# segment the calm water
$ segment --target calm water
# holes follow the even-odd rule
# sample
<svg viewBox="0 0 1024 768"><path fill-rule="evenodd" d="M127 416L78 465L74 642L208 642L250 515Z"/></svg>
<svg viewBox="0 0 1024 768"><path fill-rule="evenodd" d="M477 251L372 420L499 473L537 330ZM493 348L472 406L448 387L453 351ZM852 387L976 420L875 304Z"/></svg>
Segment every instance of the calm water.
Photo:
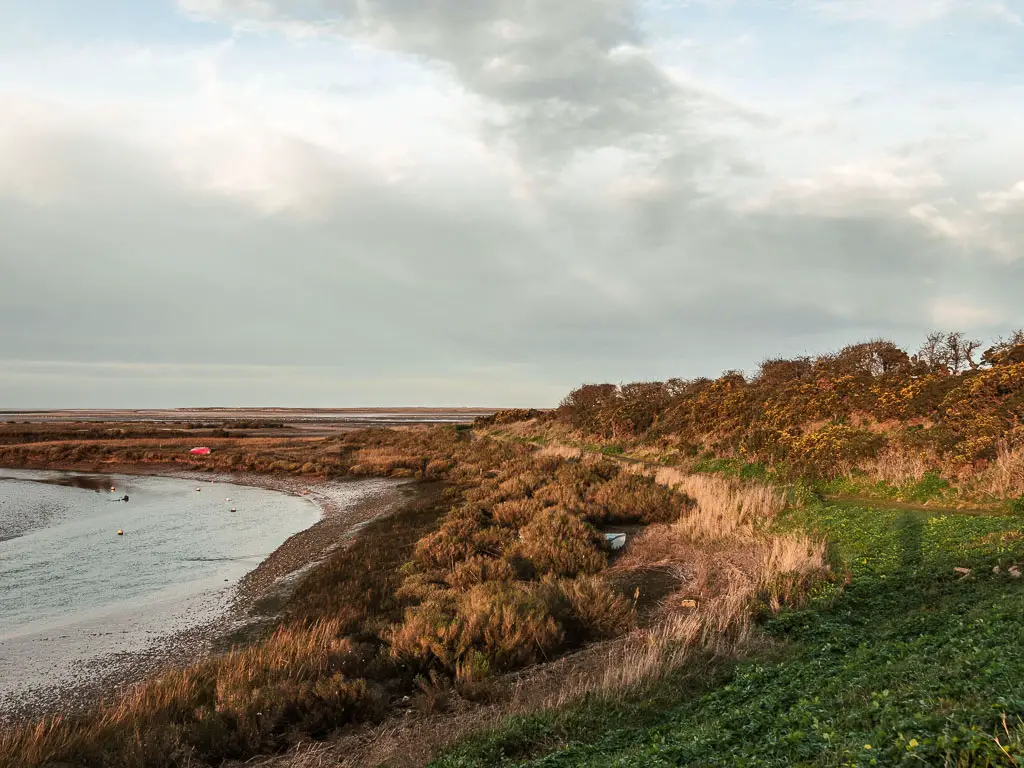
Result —
<svg viewBox="0 0 1024 768"><path fill-rule="evenodd" d="M228 588L293 534L317 522L320 510L306 499L265 490L227 484L152 477L92 476L66 473L0 470L0 700L5 694L5 683L54 682L40 678L40 669L69 664L107 652L137 649L159 632L188 625L223 607ZM128 494L129 503L118 500Z"/></svg>

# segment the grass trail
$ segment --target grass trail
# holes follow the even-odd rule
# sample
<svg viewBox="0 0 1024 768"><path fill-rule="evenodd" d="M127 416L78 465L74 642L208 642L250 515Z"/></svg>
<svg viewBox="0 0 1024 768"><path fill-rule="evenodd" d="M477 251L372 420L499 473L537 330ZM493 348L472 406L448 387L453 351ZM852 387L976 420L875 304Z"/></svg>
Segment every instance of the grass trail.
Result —
<svg viewBox="0 0 1024 768"><path fill-rule="evenodd" d="M825 586L806 609L784 614L764 624L764 632L775 640L776 658L749 661L714 670L693 670L631 701L590 701L572 709L512 719L497 730L455 748L434 763L445 768L498 765L569 766L719 766L1024 765L1024 599L1024 581L1008 572L1008 566L1024 562L1024 518L956 515L906 509L884 510L824 504L794 513L783 524L823 532L832 543L833 566L845 587Z"/></svg>

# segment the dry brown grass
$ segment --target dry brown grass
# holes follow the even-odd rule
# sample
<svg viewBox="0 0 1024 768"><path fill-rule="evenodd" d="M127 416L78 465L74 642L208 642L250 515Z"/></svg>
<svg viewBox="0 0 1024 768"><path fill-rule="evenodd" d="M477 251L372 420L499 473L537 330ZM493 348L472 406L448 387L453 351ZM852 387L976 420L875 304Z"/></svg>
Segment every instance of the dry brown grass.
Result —
<svg viewBox="0 0 1024 768"><path fill-rule="evenodd" d="M580 459L583 455L582 449L578 447L555 443L545 446L538 450L538 456L545 457L556 457L569 460L575 460Z"/></svg>
<svg viewBox="0 0 1024 768"><path fill-rule="evenodd" d="M1003 499L1024 496L1024 446L1012 448L1004 443L999 446L997 457L974 481L975 488L978 492Z"/></svg>
<svg viewBox="0 0 1024 768"><path fill-rule="evenodd" d="M429 462L425 461L423 457L403 446L384 446L359 449L356 453L353 466L349 469L352 474L377 475L389 475L394 474L396 470L404 470L410 473L424 470Z"/></svg>
<svg viewBox="0 0 1024 768"><path fill-rule="evenodd" d="M54 717L27 728L10 728L0 734L0 766L30 768L68 759L83 763L152 766L179 765L193 756L214 762L287 745L289 730L323 736L345 722L382 713L382 695L364 680L349 679L342 671L357 662L350 641L339 636L338 622L327 620L308 627L281 629L265 642L186 669L174 671L136 687L113 701L100 705L86 719Z"/></svg>
<svg viewBox="0 0 1024 768"><path fill-rule="evenodd" d="M824 543L802 535L784 536L771 533L765 525L784 508L784 498L776 489L760 484L747 484L710 475L688 475L676 469L635 466L631 471L654 475L657 482L683 492L697 502L694 508L674 523L653 525L635 539L610 572L640 571L657 567L675 577L676 586L663 600L649 625L631 633L621 646L610 651L599 675L595 669L581 676L558 696L557 705L585 694L609 695L650 682L685 664L695 654L732 655L749 639L755 609L759 606L775 612L802 599L809 585L826 572Z"/></svg>
<svg viewBox="0 0 1024 768"><path fill-rule="evenodd" d="M695 507L678 522L696 540L712 540L739 534L751 535L754 528L768 524L785 506L785 497L778 489L759 483L742 483L737 480L709 474L689 474L677 468L651 468L641 465L631 465L631 471L652 476L657 483L684 494L696 502Z"/></svg>
<svg viewBox="0 0 1024 768"><path fill-rule="evenodd" d="M907 449L897 446L890 446L879 453L877 457L862 463L860 468L865 471L869 479L899 485L922 480L926 472L937 468L939 464L937 458L925 451Z"/></svg>

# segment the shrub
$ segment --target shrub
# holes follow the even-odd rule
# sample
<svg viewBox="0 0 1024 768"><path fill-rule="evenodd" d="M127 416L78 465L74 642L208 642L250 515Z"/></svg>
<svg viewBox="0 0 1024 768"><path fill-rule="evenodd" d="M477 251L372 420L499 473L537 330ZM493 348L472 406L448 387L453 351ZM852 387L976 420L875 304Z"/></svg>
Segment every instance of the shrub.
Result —
<svg viewBox="0 0 1024 768"><path fill-rule="evenodd" d="M451 586L458 589L466 589L487 582L513 581L517 575L507 560L483 556L475 556L458 564L448 580Z"/></svg>
<svg viewBox="0 0 1024 768"><path fill-rule="evenodd" d="M676 494L666 487L658 485L649 478L634 474L624 473L597 487L586 507L586 519L595 523L634 522L650 523L657 522L671 522L693 506L693 501L683 494Z"/></svg>
<svg viewBox="0 0 1024 768"><path fill-rule="evenodd" d="M545 584L501 583L490 582L478 585L462 594L445 594L408 609L402 623L395 626L389 635L392 655L397 659L426 669L436 664L453 674L465 673L467 662L478 674L485 664L487 670L501 671L539 662L561 646L565 634L553 616L552 605L559 595Z"/></svg>
<svg viewBox="0 0 1024 768"><path fill-rule="evenodd" d="M925 502L942 496L943 491L949 487L950 483L939 475L939 473L933 470L927 470L921 479L910 488L907 494L908 499L921 502Z"/></svg>
<svg viewBox="0 0 1024 768"><path fill-rule="evenodd" d="M814 478L831 478L848 473L857 462L874 457L885 443L885 437L867 430L840 424L830 424L804 435L783 438L783 443L786 448L790 465L803 476Z"/></svg>
<svg viewBox="0 0 1024 768"><path fill-rule="evenodd" d="M633 603L618 593L603 579L597 576L582 576L572 580L563 580L558 584L582 638L611 638L628 630L633 624L636 617Z"/></svg>
<svg viewBox="0 0 1024 768"><path fill-rule="evenodd" d="M504 409L488 416L477 417L474 421L475 426L485 426L504 425L537 418L543 415L543 411L532 409Z"/></svg>
<svg viewBox="0 0 1024 768"><path fill-rule="evenodd" d="M491 516L477 505L466 505L450 511L439 530L421 539L415 548L414 559L420 566L428 569L453 570L457 564L476 555L499 556L512 541L512 534L507 530L493 525Z"/></svg>
<svg viewBox="0 0 1024 768"><path fill-rule="evenodd" d="M495 505L492 509L494 520L501 525L517 528L527 525L543 508L542 502L537 499L515 499L501 502Z"/></svg>
<svg viewBox="0 0 1024 768"><path fill-rule="evenodd" d="M531 561L539 574L549 573L557 576L570 577L580 573L594 573L607 563L607 556L602 549L603 539L597 531L578 516L557 507L540 512L521 532L521 540L517 549L519 554Z"/></svg>

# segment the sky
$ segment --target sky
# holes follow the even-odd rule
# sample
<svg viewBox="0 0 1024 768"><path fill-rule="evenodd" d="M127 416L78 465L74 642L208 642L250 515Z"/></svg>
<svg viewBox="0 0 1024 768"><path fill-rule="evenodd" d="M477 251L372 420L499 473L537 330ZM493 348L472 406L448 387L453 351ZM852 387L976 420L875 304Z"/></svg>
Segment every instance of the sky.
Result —
<svg viewBox="0 0 1024 768"><path fill-rule="evenodd" d="M961 330L985 341L1024 324L1024 140L1024 0L91 0L0 0L0 408L238 406L552 406L578 384L714 376L730 368L753 373L764 358L818 353L881 335L913 350L931 329Z"/></svg>

